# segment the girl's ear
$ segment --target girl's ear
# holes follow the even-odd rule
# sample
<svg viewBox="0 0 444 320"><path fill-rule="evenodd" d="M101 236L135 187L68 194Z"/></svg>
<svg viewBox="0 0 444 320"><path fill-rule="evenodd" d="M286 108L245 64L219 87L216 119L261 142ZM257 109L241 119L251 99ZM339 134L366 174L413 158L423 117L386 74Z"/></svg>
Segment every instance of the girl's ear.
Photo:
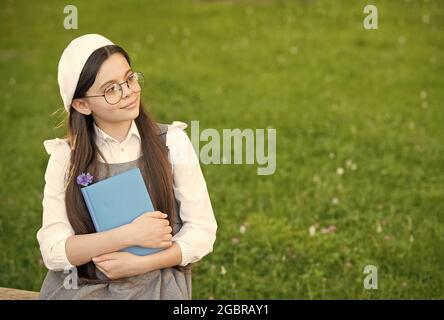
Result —
<svg viewBox="0 0 444 320"><path fill-rule="evenodd" d="M78 112L86 115L90 115L91 114L91 110L87 102L83 99L74 99L72 102L72 107L76 109Z"/></svg>

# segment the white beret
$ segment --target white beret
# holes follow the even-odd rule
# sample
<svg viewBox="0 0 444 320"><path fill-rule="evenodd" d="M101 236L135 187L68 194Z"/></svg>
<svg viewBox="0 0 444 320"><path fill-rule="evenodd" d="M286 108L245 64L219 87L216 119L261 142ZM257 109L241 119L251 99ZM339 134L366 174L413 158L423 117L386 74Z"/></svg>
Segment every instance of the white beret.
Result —
<svg viewBox="0 0 444 320"><path fill-rule="evenodd" d="M86 62L92 53L97 49L105 46L114 44L109 39L97 34L87 34L72 40L63 52L58 65L58 81L60 92L64 105L66 111L70 113L70 109L74 93L82 70Z"/></svg>

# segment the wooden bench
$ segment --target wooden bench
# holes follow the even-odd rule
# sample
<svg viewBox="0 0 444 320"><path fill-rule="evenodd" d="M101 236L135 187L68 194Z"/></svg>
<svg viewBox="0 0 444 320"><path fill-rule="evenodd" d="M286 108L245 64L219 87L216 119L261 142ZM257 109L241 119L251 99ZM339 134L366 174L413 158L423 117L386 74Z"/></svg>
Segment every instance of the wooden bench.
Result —
<svg viewBox="0 0 444 320"><path fill-rule="evenodd" d="M16 289L8 288L4 288L0 287L0 300L37 300L39 295L39 292L28 291Z"/></svg>

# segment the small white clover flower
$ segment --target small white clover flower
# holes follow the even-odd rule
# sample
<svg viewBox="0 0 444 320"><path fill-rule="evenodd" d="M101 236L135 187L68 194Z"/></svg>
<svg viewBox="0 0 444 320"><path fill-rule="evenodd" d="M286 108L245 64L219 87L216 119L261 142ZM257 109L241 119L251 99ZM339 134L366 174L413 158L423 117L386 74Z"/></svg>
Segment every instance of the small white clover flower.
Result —
<svg viewBox="0 0 444 320"><path fill-rule="evenodd" d="M380 223L378 222L376 230L377 233L381 233L382 231L382 227Z"/></svg>
<svg viewBox="0 0 444 320"><path fill-rule="evenodd" d="M343 168L342 167L338 167L340 168L337 168L336 173L337 175L342 176L344 173L345 172Z"/></svg>
<svg viewBox="0 0 444 320"><path fill-rule="evenodd" d="M227 271L226 270L224 266L221 266L221 274L224 275L225 275Z"/></svg>
<svg viewBox="0 0 444 320"><path fill-rule="evenodd" d="M309 234L310 236L314 236L316 233L316 227L313 225L309 227Z"/></svg>

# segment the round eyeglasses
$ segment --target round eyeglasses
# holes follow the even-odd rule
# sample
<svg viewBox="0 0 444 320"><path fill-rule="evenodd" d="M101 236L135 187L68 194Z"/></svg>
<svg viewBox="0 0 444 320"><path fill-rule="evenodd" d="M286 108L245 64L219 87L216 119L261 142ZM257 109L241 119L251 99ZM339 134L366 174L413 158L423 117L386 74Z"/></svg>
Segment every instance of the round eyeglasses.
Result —
<svg viewBox="0 0 444 320"><path fill-rule="evenodd" d="M119 84L117 83L111 84L104 89L104 94L100 95L96 95L84 96L85 97L104 97L107 102L112 105L116 104L122 99L123 95L123 89L121 85L126 84L129 89L134 93L141 92L144 86L144 75L140 72L133 72L127 79L127 80Z"/></svg>

